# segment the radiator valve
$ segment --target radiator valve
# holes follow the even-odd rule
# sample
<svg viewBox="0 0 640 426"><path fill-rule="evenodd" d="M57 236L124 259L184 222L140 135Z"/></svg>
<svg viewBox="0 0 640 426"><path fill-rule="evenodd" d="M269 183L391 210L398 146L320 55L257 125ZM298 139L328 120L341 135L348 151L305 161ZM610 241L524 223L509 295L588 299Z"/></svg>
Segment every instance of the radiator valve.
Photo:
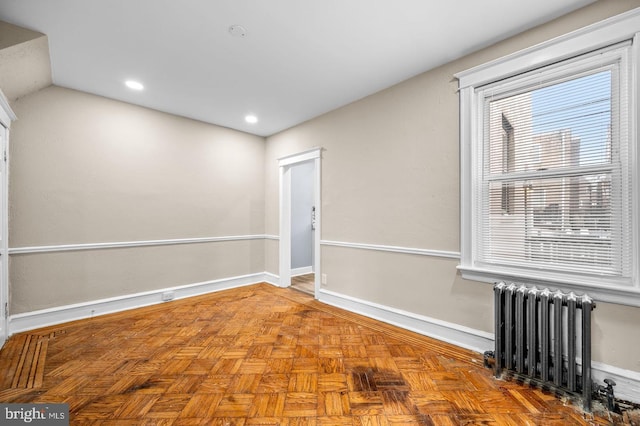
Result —
<svg viewBox="0 0 640 426"><path fill-rule="evenodd" d="M619 408L615 401L614 391L613 387L617 385L614 380L608 378L604 380L606 386L600 385L596 386L598 396L606 397L607 403L607 409L612 412L619 412Z"/></svg>

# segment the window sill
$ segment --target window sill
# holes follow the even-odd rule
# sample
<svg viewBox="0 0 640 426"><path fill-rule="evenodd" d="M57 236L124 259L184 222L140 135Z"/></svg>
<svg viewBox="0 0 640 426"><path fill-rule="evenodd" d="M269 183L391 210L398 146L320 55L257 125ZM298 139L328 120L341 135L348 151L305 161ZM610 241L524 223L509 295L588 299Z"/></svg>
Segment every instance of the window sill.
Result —
<svg viewBox="0 0 640 426"><path fill-rule="evenodd" d="M472 266L457 265L462 277L466 279L493 284L500 281L521 283L527 285L531 285L541 288L547 288L580 294L586 294L596 301L640 307L640 288L612 283L603 284L604 278L600 282L596 282L597 279L591 280L586 280L582 277L576 276L571 282L563 275L553 276L547 273L545 277L525 271L502 269L490 269Z"/></svg>

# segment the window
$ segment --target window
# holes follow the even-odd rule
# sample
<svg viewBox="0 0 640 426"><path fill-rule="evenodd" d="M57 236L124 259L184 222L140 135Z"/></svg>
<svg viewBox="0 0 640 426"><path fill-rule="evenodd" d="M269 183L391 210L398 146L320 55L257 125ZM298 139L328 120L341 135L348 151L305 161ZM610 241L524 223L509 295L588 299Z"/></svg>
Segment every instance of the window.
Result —
<svg viewBox="0 0 640 426"><path fill-rule="evenodd" d="M465 278L487 281L510 280L588 293L598 299L640 306L640 284L638 280L638 202L638 161L636 96L636 31L640 29L640 13L635 11L550 42L459 74L461 101L461 272Z"/></svg>

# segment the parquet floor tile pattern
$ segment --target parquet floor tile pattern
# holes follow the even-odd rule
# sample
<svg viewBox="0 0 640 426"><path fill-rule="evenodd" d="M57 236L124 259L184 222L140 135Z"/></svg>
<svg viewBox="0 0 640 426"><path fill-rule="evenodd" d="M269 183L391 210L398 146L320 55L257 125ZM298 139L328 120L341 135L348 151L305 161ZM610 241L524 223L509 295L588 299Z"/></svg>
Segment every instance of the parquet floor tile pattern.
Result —
<svg viewBox="0 0 640 426"><path fill-rule="evenodd" d="M0 353L0 402L44 402L69 403L71 425L456 425L479 424L514 425L568 425L607 424L548 393L512 382L494 380L478 354L323 304L302 293L260 284L56 326L12 336Z"/></svg>

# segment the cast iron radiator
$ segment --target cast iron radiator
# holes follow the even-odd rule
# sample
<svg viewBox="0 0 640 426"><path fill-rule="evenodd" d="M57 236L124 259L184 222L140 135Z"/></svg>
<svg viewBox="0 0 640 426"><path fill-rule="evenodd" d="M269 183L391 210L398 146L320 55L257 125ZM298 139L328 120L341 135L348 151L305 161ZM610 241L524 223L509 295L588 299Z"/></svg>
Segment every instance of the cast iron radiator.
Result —
<svg viewBox="0 0 640 426"><path fill-rule="evenodd" d="M573 293L552 292L548 289L540 290L536 288L512 284L498 283L494 286L495 306L495 375L500 376L504 370L511 374L534 383L581 397L584 410L590 412L592 387L591 376L591 312L595 307L595 303L586 295L578 296Z"/></svg>

